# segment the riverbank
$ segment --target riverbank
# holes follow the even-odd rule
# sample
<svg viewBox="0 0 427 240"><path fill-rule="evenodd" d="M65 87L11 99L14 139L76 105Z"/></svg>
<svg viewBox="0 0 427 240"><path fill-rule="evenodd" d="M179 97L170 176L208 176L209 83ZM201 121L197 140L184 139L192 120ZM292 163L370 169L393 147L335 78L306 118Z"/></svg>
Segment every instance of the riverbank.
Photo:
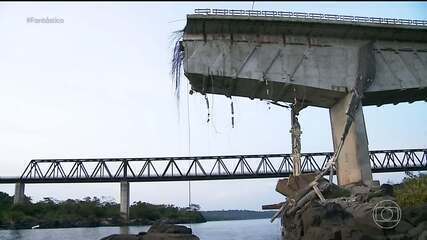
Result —
<svg viewBox="0 0 427 240"><path fill-rule="evenodd" d="M0 192L0 229L26 229L35 226L39 226L39 228L65 228L88 227L111 226L119 226L125 224L120 216L119 209L119 204L111 201L102 201L98 198L93 198L87 197L82 200L70 199L64 201L60 201L49 198L45 198L40 202L32 203L28 197L24 204L17 205L13 205L13 198L7 194ZM150 225L156 221L160 221L173 224L198 223L207 222L202 214L197 210L177 207L173 205L158 205L142 202L136 202L130 206L130 219L128 225Z"/></svg>
<svg viewBox="0 0 427 240"><path fill-rule="evenodd" d="M64 201L60 201L50 198L46 198L33 204L31 199L27 197L22 205L13 206L13 197L0 191L0 229L30 229L34 226L44 229L55 228L71 228L90 227L113 226L121 226L126 224L121 219L119 212L119 204L111 201L107 201L94 197L93 198L87 197L81 200L75 199L69 199ZM136 202L130 206L130 221L125 225L136 226L150 225L159 220L166 223L173 224L187 224L202 223L208 221L241 220L254 219L271 218L275 211L224 210L216 211L199 211L200 207L195 204L191 210L187 208L180 208L173 205L158 205L142 202Z"/></svg>

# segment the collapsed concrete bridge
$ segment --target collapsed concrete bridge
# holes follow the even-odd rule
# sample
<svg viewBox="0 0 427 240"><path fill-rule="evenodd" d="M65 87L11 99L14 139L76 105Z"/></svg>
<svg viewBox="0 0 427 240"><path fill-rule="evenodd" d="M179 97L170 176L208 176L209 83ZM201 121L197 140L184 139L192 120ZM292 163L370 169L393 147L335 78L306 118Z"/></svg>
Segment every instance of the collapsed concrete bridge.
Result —
<svg viewBox="0 0 427 240"><path fill-rule="evenodd" d="M363 89L360 106L391 104L403 102L427 101L427 21L346 16L326 14L300 13L269 11L197 9L194 14L188 15L182 42L184 73L189 80L192 89L203 94L207 93L254 98L276 102L281 101L291 103L297 100L303 105L329 108L332 129L334 148L337 150L346 122L347 107L352 100L351 91L356 88ZM337 162L338 184L343 185L358 183L370 185L372 181L372 174L369 162L368 141L362 107L358 107L353 116L353 121Z"/></svg>

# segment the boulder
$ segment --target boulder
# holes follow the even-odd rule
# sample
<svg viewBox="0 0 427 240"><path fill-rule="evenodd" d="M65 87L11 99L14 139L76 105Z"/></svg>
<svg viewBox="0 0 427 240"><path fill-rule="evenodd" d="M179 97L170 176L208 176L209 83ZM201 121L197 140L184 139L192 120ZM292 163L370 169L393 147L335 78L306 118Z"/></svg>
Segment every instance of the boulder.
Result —
<svg viewBox="0 0 427 240"><path fill-rule="evenodd" d="M183 226L171 224L161 223L157 222L152 225L148 231L148 233L167 233L186 234L192 234L192 230L190 228Z"/></svg>
<svg viewBox="0 0 427 240"><path fill-rule="evenodd" d="M133 234L114 234L101 239L102 240L200 240L197 236L193 235L191 229L184 226L176 225L172 224L158 223L154 223L147 232L141 232L137 235Z"/></svg>
<svg viewBox="0 0 427 240"><path fill-rule="evenodd" d="M405 220L401 220L394 230L398 233L408 233L415 228L414 227L414 226L406 221Z"/></svg>
<svg viewBox="0 0 427 240"><path fill-rule="evenodd" d="M200 240L197 236L190 234L181 234L163 233L148 233L140 240Z"/></svg>
<svg viewBox="0 0 427 240"><path fill-rule="evenodd" d="M419 236L418 240L426 240L427 238L427 230L424 230Z"/></svg>
<svg viewBox="0 0 427 240"><path fill-rule="evenodd" d="M427 231L427 221L419 223L415 228L413 228L408 231L408 235L413 238L415 238L420 236L424 233L423 232Z"/></svg>
<svg viewBox="0 0 427 240"><path fill-rule="evenodd" d="M385 195L394 196L394 192L393 185L389 184L382 184L380 188L380 189Z"/></svg>
<svg viewBox="0 0 427 240"><path fill-rule="evenodd" d="M404 218L410 223L415 226L422 222L427 221L427 203L423 205L418 207L408 207L404 209L402 209L402 213L403 217Z"/></svg>
<svg viewBox="0 0 427 240"><path fill-rule="evenodd" d="M102 240L139 240L142 239L137 236L139 235L124 234L113 234L106 237L99 239Z"/></svg>

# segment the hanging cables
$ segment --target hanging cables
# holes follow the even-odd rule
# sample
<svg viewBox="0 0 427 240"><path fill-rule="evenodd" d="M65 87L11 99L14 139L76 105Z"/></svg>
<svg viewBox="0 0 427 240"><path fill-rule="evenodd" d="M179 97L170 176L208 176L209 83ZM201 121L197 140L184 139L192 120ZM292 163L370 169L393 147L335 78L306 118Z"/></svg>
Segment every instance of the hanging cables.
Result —
<svg viewBox="0 0 427 240"><path fill-rule="evenodd" d="M188 156L191 156L191 131L190 116L190 112L189 93L189 84L187 81L187 119L188 137ZM188 184L188 204L189 210L191 207L191 182L189 179ZM191 225L190 223L190 227L191 229Z"/></svg>

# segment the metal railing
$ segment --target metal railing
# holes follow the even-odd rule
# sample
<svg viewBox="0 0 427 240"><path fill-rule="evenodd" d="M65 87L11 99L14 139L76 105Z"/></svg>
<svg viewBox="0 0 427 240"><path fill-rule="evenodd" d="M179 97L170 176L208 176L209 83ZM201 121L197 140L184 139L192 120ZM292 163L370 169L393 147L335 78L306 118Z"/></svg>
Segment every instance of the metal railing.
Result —
<svg viewBox="0 0 427 240"><path fill-rule="evenodd" d="M309 19L325 21L347 22L356 23L386 24L394 25L417 26L427 26L427 20L419 20L401 19L391 18L369 17L356 16L344 15L330 14L310 13L298 12L276 11L247 10L220 9L195 9L195 14L207 15L230 16L246 16L279 17L287 18L292 19Z"/></svg>

